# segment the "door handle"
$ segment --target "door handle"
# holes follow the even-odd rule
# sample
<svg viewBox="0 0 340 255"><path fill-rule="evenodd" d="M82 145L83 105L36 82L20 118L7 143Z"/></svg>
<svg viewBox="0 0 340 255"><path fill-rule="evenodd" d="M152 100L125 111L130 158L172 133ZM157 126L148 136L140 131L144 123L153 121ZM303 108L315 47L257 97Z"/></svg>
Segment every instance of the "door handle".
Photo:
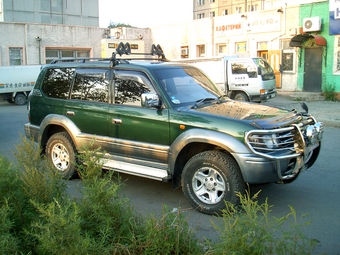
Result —
<svg viewBox="0 0 340 255"><path fill-rule="evenodd" d="M112 124L114 124L118 125L122 124L122 120L120 119L112 119Z"/></svg>
<svg viewBox="0 0 340 255"><path fill-rule="evenodd" d="M68 116L74 116L76 114L72 111L67 111L66 114Z"/></svg>

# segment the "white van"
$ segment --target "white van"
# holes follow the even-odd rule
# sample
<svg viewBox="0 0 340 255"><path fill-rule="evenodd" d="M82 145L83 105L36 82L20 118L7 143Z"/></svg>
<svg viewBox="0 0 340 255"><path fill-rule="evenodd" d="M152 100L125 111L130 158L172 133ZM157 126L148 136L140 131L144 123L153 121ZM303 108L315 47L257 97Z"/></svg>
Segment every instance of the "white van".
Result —
<svg viewBox="0 0 340 255"><path fill-rule="evenodd" d="M28 95L33 88L35 84L41 68L41 65L20 65L16 66L0 66L0 97L5 100L11 103L16 103L14 104L22 105L26 103Z"/></svg>

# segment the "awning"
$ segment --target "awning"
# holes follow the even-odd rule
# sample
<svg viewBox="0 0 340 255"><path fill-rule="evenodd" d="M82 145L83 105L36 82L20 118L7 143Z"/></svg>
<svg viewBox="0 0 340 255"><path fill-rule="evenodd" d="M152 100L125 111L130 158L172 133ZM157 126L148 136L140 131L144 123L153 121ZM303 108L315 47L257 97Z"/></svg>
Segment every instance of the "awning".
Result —
<svg viewBox="0 0 340 255"><path fill-rule="evenodd" d="M315 40L316 45L321 46L326 46L327 44L326 40L323 36L310 34L301 34L294 36L291 40L289 44L290 47L302 47L302 43L306 41L311 38L314 38Z"/></svg>

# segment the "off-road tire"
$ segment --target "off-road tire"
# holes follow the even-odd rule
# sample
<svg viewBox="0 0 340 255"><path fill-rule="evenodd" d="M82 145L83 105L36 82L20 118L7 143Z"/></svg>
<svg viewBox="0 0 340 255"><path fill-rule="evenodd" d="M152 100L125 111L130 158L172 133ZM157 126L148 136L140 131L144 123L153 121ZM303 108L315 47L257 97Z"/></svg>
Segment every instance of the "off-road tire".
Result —
<svg viewBox="0 0 340 255"><path fill-rule="evenodd" d="M55 168L63 177L63 179L70 179L75 175L76 171L76 149L73 143L71 138L67 132L60 132L51 136L48 141L46 147L46 155L48 160L52 163Z"/></svg>
<svg viewBox="0 0 340 255"><path fill-rule="evenodd" d="M234 204L239 204L239 198L236 193L239 192L243 194L246 186L239 168L233 157L221 151L205 151L194 156L188 161L184 167L182 174L182 189L185 196L192 206L199 211L206 214L221 214L221 210L226 207L225 200Z"/></svg>

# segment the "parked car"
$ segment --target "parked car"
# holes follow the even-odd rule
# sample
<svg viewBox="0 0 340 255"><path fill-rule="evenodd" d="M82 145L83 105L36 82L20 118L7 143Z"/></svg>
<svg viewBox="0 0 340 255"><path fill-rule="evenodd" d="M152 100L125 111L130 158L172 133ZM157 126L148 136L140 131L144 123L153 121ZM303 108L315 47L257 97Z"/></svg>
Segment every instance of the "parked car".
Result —
<svg viewBox="0 0 340 255"><path fill-rule="evenodd" d="M104 168L152 179L173 183L173 188L182 187L185 196L195 209L208 214L219 213L225 206L225 202L238 203L236 192L245 192L246 184L269 183L289 183L296 179L302 171L312 166L319 155L324 128L322 123L318 122L306 111L300 112L251 103L231 100L198 68L185 64L171 62L166 59L160 47L152 45L151 59L129 59L117 58L117 55L130 54L128 45L121 44L110 60L82 59L52 62L41 70L35 86L29 96L28 107L29 123L25 124L26 136L38 142L55 168L66 178L72 177L77 170L75 163L83 145L91 141L105 152L102 156L105 160Z"/></svg>

